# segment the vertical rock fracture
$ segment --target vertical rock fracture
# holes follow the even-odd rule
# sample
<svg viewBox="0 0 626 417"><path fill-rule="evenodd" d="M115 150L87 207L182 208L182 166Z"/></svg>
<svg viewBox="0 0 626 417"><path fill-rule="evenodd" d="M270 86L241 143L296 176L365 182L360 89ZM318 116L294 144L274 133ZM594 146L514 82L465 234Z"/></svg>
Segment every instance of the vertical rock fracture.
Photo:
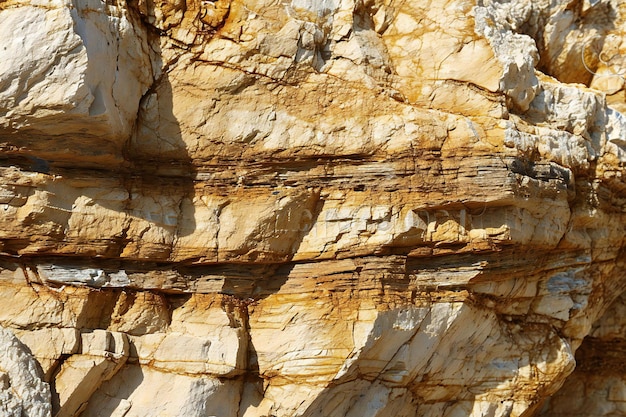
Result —
<svg viewBox="0 0 626 417"><path fill-rule="evenodd" d="M366 0L2 0L0 10L0 415L17 417L188 416L250 417L581 416L626 415L626 140L626 3L618 0L452 0L430 1Z"/></svg>

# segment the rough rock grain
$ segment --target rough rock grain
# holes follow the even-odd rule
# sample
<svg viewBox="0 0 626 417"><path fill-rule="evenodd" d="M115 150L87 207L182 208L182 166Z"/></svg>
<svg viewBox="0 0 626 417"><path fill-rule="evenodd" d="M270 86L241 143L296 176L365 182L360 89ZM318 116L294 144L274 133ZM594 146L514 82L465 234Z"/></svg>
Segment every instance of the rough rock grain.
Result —
<svg viewBox="0 0 626 417"><path fill-rule="evenodd" d="M3 364L2 406L8 415L279 417L625 415L626 381L623 377L626 274L626 61L626 6L617 0L531 1L456 0L399 2L387 0L198 1L5 0L0 7L0 141L0 321L3 351L22 359L14 365Z"/></svg>
<svg viewBox="0 0 626 417"><path fill-rule="evenodd" d="M10 330L1 327L0 336L2 347L0 355L0 411L4 417L45 417L51 415L51 397L50 388L47 383L43 382L37 363L26 347L20 342Z"/></svg>

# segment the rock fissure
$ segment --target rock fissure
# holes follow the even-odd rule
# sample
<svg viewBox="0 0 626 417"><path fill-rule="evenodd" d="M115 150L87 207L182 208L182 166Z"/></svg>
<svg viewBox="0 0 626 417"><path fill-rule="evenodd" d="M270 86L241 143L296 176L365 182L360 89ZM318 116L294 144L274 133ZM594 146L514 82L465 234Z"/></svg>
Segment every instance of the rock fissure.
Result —
<svg viewBox="0 0 626 417"><path fill-rule="evenodd" d="M0 110L0 208L0 345L0 414L11 416L205 415L225 417L482 416L604 416L624 413L623 341L626 129L619 112L626 111L621 75L626 8L617 0L471 2L309 1L245 3L230 1L49 2L45 5L9 0L0 4Z"/></svg>

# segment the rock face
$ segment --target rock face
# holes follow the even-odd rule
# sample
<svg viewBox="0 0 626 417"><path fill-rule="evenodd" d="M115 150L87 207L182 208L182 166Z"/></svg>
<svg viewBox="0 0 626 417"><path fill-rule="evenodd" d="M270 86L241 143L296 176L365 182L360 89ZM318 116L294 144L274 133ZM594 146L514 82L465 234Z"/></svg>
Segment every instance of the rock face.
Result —
<svg viewBox="0 0 626 417"><path fill-rule="evenodd" d="M626 5L618 0L530 1L455 0L398 2L393 0L181 0L162 2L147 0L0 0L0 346L0 409L4 415L53 416L385 417L390 416L626 416L625 340L626 242L626 47Z"/></svg>

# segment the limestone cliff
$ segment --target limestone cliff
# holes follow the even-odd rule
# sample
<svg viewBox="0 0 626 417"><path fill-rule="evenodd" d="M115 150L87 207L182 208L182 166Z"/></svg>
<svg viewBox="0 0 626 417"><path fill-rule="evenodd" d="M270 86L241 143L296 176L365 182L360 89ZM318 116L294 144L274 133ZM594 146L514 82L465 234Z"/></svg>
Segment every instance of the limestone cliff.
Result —
<svg viewBox="0 0 626 417"><path fill-rule="evenodd" d="M626 4L618 0L451 0L429 1L371 0L0 0L0 413L4 416L213 416L222 417L583 416L626 415L626 295L626 98Z"/></svg>

